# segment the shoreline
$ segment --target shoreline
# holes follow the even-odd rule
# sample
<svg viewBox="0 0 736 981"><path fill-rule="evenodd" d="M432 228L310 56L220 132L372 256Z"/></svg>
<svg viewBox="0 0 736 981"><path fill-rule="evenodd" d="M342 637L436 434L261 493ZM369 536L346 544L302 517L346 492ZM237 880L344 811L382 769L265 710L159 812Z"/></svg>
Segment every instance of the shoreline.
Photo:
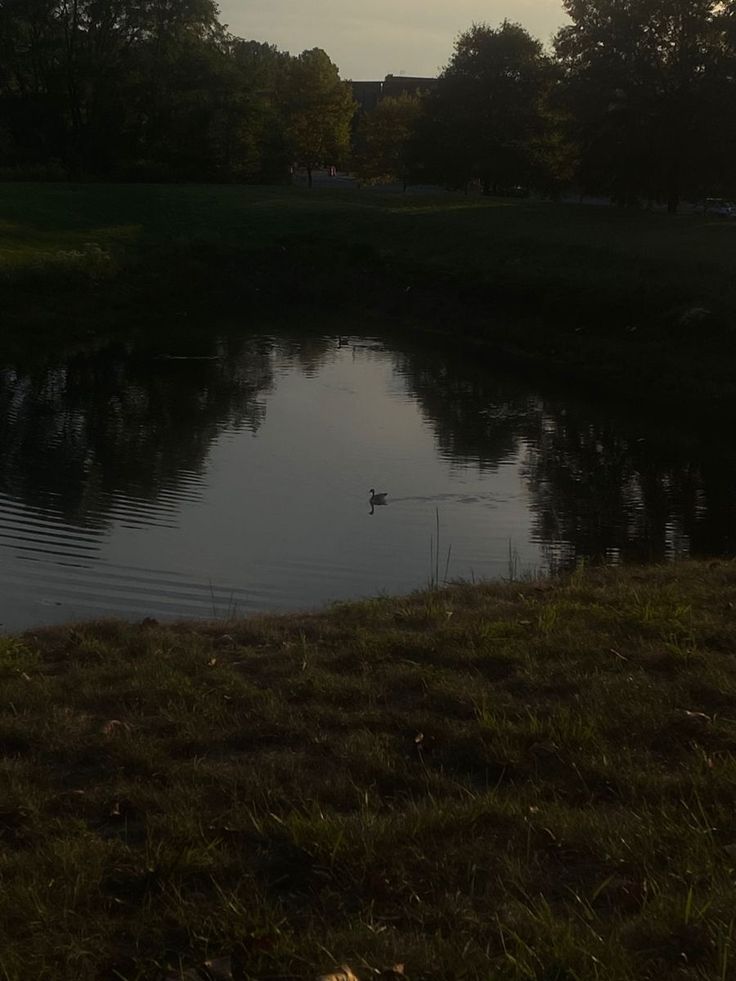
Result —
<svg viewBox="0 0 736 981"><path fill-rule="evenodd" d="M375 194L244 187L13 185L35 207L25 225L21 209L0 255L6 261L0 291L5 308L5 349L21 353L29 330L43 343L83 343L104 337L126 338L153 329L186 337L212 316L249 319L262 313L340 308L452 339L505 361L515 370L541 374L614 399L635 397L653 406L682 406L699 415L731 412L736 404L736 384L732 372L736 298L726 242L730 227L695 216L677 219L582 206L383 197ZM7 204L8 185L0 185L0 206ZM46 205L48 229L41 230Z"/></svg>

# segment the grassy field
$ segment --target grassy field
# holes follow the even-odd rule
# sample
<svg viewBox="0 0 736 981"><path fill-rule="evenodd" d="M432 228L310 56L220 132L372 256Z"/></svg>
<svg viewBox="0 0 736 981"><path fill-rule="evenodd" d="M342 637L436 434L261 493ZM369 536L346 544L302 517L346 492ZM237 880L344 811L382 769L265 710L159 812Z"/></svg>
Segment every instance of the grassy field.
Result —
<svg viewBox="0 0 736 981"><path fill-rule="evenodd" d="M226 312L247 323L263 303L340 303L351 318L368 309L424 327L483 342L507 356L582 380L646 394L655 386L657 398L736 399L733 365L733 332L736 321L736 224L710 217L635 213L607 208L468 198L458 195L430 196L218 186L0 185L0 290L7 338L19 333L77 339L151 323L184 332L198 319Z"/></svg>
<svg viewBox="0 0 736 981"><path fill-rule="evenodd" d="M217 978L305 981L345 963L360 980L398 978L397 963L413 981L591 981L727 980L735 978L734 921L736 746L736 564L726 562L623 570L585 570L556 581L449 587L404 598L349 604L318 614L172 626L110 623L73 626L1 639L0 977L8 981L204 978L194 970L213 960Z"/></svg>

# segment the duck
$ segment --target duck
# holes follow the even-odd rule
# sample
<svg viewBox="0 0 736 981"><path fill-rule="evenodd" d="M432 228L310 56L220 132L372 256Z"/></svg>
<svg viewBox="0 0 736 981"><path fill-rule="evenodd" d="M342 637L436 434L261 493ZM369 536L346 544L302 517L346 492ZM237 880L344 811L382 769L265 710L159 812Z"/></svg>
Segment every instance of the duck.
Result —
<svg viewBox="0 0 736 981"><path fill-rule="evenodd" d="M370 504L376 506L387 505L387 498L388 494L385 492L380 493L376 493L374 489L370 489Z"/></svg>

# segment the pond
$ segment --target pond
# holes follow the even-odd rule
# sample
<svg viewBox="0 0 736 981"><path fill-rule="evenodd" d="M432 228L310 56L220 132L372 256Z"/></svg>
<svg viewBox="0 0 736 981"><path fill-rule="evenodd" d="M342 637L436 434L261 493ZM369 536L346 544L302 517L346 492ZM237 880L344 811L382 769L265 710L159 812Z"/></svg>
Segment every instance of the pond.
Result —
<svg viewBox="0 0 736 981"><path fill-rule="evenodd" d="M30 369L7 363L0 371L0 620L4 630L111 615L129 618L214 617L321 606L331 601L410 591L439 580L501 578L560 569L584 558L616 562L730 554L736 549L736 462L730 443L646 424L630 412L626 417L549 392L449 346L367 334L353 324L349 333L305 336L271 331L175 348L171 344L119 345L51 359ZM388 493L386 506L370 507L370 489Z"/></svg>

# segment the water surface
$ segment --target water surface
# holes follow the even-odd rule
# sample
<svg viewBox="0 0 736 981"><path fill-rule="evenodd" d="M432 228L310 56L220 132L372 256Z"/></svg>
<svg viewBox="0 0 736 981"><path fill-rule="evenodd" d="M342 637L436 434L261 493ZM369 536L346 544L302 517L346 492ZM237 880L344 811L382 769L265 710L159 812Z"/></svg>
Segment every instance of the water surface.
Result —
<svg viewBox="0 0 736 981"><path fill-rule="evenodd" d="M99 616L207 617L319 606L333 600L412 590L435 578L495 578L565 566L583 557L619 561L730 554L736 546L734 460L730 446L647 427L641 421L541 392L467 353L365 336L357 330L349 336L294 336L268 333L177 348L111 346L24 369L8 363L0 372L0 621L6 629ZM369 508L369 488L389 492L387 507Z"/></svg>

